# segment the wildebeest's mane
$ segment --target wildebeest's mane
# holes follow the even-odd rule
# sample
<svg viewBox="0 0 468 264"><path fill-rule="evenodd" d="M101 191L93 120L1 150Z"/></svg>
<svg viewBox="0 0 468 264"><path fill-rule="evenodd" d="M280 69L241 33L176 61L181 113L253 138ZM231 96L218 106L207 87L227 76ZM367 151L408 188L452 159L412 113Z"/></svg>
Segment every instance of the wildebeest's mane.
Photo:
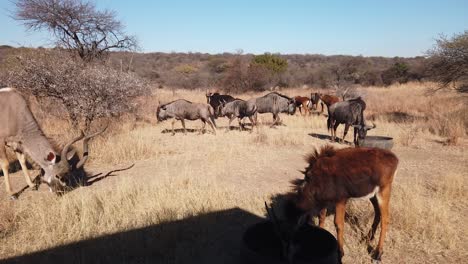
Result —
<svg viewBox="0 0 468 264"><path fill-rule="evenodd" d="M271 92L267 94L262 97L266 97L271 94L275 94L286 99L291 100L291 98L285 95L281 94L277 92Z"/></svg>
<svg viewBox="0 0 468 264"><path fill-rule="evenodd" d="M165 104L162 104L158 107L162 107L161 108L173 103L179 101L184 101L191 104L193 103L185 99L178 99L176 100L175 100Z"/></svg>
<svg viewBox="0 0 468 264"><path fill-rule="evenodd" d="M363 101L361 96L358 97L353 99L349 99L348 101L353 102L355 102L361 105L362 110L363 112L366 108L366 104L364 100Z"/></svg>

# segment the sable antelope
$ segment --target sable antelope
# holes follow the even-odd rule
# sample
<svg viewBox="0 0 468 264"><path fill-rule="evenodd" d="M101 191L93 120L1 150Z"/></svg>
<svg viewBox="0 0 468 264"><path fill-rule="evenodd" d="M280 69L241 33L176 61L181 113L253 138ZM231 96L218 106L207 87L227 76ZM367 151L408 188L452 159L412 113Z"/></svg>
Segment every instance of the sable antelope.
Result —
<svg viewBox="0 0 468 264"><path fill-rule="evenodd" d="M322 107L320 113L323 113L325 104L327 107L327 111L329 110L330 106L340 101L340 100L337 96L325 94L315 93L311 93L311 97L309 105L309 108L313 109L318 110L318 104L320 101Z"/></svg>
<svg viewBox="0 0 468 264"><path fill-rule="evenodd" d="M256 124L252 117L257 113L256 99L251 99L246 101L239 99L226 103L222 103L221 108L220 116L225 116L229 118L228 130L230 128L231 122L236 118L238 118L240 128L241 132L244 126L241 121L244 117L248 117L252 124L252 128L251 133Z"/></svg>
<svg viewBox="0 0 468 264"><path fill-rule="evenodd" d="M306 97L299 96L295 96L297 97L294 97L296 103L296 107L298 108L300 113L304 115L306 115L310 113L308 106L310 103L310 99ZM302 108L304 111L304 113L302 113Z"/></svg>
<svg viewBox="0 0 468 264"><path fill-rule="evenodd" d="M341 255L343 257L343 242L344 224L346 204L349 199L354 198L370 197L375 213L371 229L366 237L368 242L373 241L379 222L381 226L379 241L373 255L373 259L380 260L383 253L383 247L389 221L389 205L392 182L397 170L398 159L391 151L374 148L355 148L335 149L331 146L325 146L319 151L312 152L307 158L308 166L304 173L304 179L299 179L292 181L294 191L288 194L291 209L287 210L289 219L299 224L305 223L310 216L319 216L319 226L323 227L328 207L335 206L335 225L337 232L337 238Z"/></svg>
<svg viewBox="0 0 468 264"><path fill-rule="evenodd" d="M5 179L6 190L11 199L16 199L19 195L14 193L11 188L8 169L9 169L9 162L6 157L5 146L11 147L14 151L20 163L26 182L32 190L36 190L37 186L32 182L26 164L26 154L42 168L42 181L47 184L53 192L61 192L73 181L80 175L84 173L83 168L89 156L88 147L88 143L91 138L103 133L106 128L92 135L85 136L83 133L65 145L61 152L57 152L42 131L34 117L24 97L13 88L4 88L0 90L0 163ZM84 153L82 159L77 158L75 151L71 149L71 145L83 139L83 149Z"/></svg>
<svg viewBox="0 0 468 264"><path fill-rule="evenodd" d="M260 97L256 98L257 112L261 114L264 113L273 113L273 122L271 126L272 127L277 124L280 124L281 122L279 115L279 113L287 113L292 115L296 112L296 107L295 100L284 95L280 94L276 92L272 92ZM255 124L257 121L257 114L255 114Z"/></svg>
<svg viewBox="0 0 468 264"><path fill-rule="evenodd" d="M327 121L327 126L331 133L332 139L334 142L336 135L336 131L339 124L345 124L344 134L343 137L342 142L344 142L346 136L350 126L354 126L354 134L353 141L356 146L360 145L358 141L364 139L367 135L368 130L376 128L376 125L370 126L366 125L363 112L366 108L366 104L360 96L358 98L336 103L332 105L329 109L329 115Z"/></svg>
<svg viewBox="0 0 468 264"><path fill-rule="evenodd" d="M217 92L213 93L211 93L208 89L206 92L207 103L212 106L215 112L215 118L217 118L220 114L220 110L222 102L227 103L232 101L236 99L235 98L229 95L222 95Z"/></svg>
<svg viewBox="0 0 468 264"><path fill-rule="evenodd" d="M179 99L169 103L158 106L156 114L158 121L163 121L170 118L175 118L172 122L172 135L175 135L174 124L176 120L180 120L182 124L184 130L184 134L186 134L185 119L190 120L195 120L199 119L204 123L199 133L203 133L207 122L211 127L215 135L216 133L216 124L214 119L215 115L213 107L209 105L200 103L193 103L183 99Z"/></svg>

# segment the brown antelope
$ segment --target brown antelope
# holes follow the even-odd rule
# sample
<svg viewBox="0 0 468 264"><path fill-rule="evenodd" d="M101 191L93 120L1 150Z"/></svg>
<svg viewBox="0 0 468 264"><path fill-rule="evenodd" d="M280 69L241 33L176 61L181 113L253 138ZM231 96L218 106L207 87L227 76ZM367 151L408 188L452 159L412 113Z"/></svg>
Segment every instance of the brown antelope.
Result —
<svg viewBox="0 0 468 264"><path fill-rule="evenodd" d="M55 192L62 191L75 176L84 172L83 167L88 158L88 143L89 139L105 131L105 129L87 137L83 133L64 146L61 152L57 152L42 131L31 112L27 103L23 96L14 89L10 88L4 88L0 90L0 163L5 179L6 190L12 199L16 199L18 195L13 192L10 184L9 173L9 162L6 156L6 152L5 146L9 146L14 150L22 168L27 183L33 190L38 187L32 182L26 164L26 154L43 169L43 181ZM76 152L70 147L79 140L83 140L83 147L84 153L82 159L76 162Z"/></svg>
<svg viewBox="0 0 468 264"><path fill-rule="evenodd" d="M299 96L295 96L297 97L294 97L296 103L296 107L300 110L299 111L302 115L306 115L310 113L308 106L310 102L310 99L307 97ZM304 113L302 113L302 110L304 110Z"/></svg>
<svg viewBox="0 0 468 264"><path fill-rule="evenodd" d="M318 110L318 103L320 102L322 107L320 113L320 114L323 113L324 109L324 105L328 106L327 107L327 111L328 111L331 105L340 101L340 100L337 96L326 94L315 93L311 93L310 108L317 110Z"/></svg>
<svg viewBox="0 0 468 264"><path fill-rule="evenodd" d="M391 151L374 148L355 148L335 149L331 146L323 146L320 151L315 151L307 157L308 166L304 173L304 179L293 180L294 191L288 194L289 199L294 210L289 210L289 220L294 219L299 223L304 223L308 217L319 215L319 226L323 228L328 206L335 206L335 225L337 232L337 238L341 255L343 257L343 238L346 204L349 199L354 198L369 197L374 208L375 214L372 226L366 238L369 243L373 239L380 221L381 227L379 241L373 255L373 259L380 260L383 253L383 247L389 221L389 205L392 182L397 170L398 159Z"/></svg>

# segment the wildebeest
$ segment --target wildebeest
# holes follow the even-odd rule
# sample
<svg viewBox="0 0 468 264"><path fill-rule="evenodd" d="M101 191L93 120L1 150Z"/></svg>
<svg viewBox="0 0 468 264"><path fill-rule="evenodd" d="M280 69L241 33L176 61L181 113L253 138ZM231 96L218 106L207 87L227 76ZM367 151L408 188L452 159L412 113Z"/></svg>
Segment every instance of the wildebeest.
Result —
<svg viewBox="0 0 468 264"><path fill-rule="evenodd" d="M310 99L307 97L299 96L295 96L297 97L294 97L296 103L296 107L298 108L300 113L304 115L308 114L309 113L309 109L308 106L310 103ZM302 110L304 110L304 113L302 113Z"/></svg>
<svg viewBox="0 0 468 264"><path fill-rule="evenodd" d="M215 118L216 118L220 115L221 103L227 103L232 101L236 99L235 98L229 95L222 95L217 92L213 93L211 93L208 89L206 92L207 103L212 106L215 112Z"/></svg>
<svg viewBox="0 0 468 264"><path fill-rule="evenodd" d="M366 108L366 104L361 97L357 98L335 103L329 107L329 114L327 122L327 126L331 133L332 139L334 142L336 135L336 130L339 124L345 124L344 134L342 141L344 142L347 133L350 125L354 127L354 134L353 141L355 145L359 145L359 140L365 138L367 134L367 131L376 127L375 124L372 126L367 126L364 117L364 111Z"/></svg>
<svg viewBox="0 0 468 264"><path fill-rule="evenodd" d="M256 99L251 99L246 101L239 99L226 103L222 103L221 111L220 116L225 116L229 118L228 131L230 128L231 122L236 118L238 118L239 125L241 130L243 129L242 118L248 117L252 125L252 131L256 124L253 118L257 111Z"/></svg>
<svg viewBox="0 0 468 264"><path fill-rule="evenodd" d="M282 121L280 120L279 113L287 113L292 115L296 112L296 107L295 100L279 93L275 92L271 92L261 97L257 98L256 97L257 113L273 113L273 122L271 126L278 124ZM257 123L257 115L256 113L255 118L255 123Z"/></svg>
<svg viewBox="0 0 468 264"><path fill-rule="evenodd" d="M63 191L67 187L68 183L77 177L77 175L83 173L83 168L89 156L88 147L88 143L91 138L105 131L105 129L92 135L86 136L83 133L64 146L61 152L57 152L42 131L30 110L29 106L21 94L12 88L4 88L0 90L0 163L5 179L6 190L12 199L16 199L18 194L13 193L11 188L8 169L9 169L9 162L6 156L5 146L9 146L14 150L22 168L25 179L30 188L37 189L37 187L31 180L26 164L26 154L36 163L42 168L42 180L55 192ZM72 145L83 139L83 147L84 153L81 160L76 156L76 152L71 149Z"/></svg>
<svg viewBox="0 0 468 264"><path fill-rule="evenodd" d="M321 109L320 113L323 113L325 104L327 107L327 111L329 111L330 106L340 101L340 99L336 96L327 94L315 93L311 93L309 108L313 109L318 110L318 105L319 101L321 105Z"/></svg>
<svg viewBox="0 0 468 264"><path fill-rule="evenodd" d="M323 227L328 207L335 207L335 224L337 232L337 237L341 256L343 256L343 238L346 203L351 198L364 198L369 197L375 212L372 226L366 238L369 243L373 239L377 228L381 222L381 230L378 244L373 255L373 259L380 260L383 252L384 241L389 221L389 204L392 182L397 170L398 158L391 151L374 148L354 148L336 149L331 146L325 146L319 151L312 152L307 158L308 166L304 173L304 178L292 181L294 190L288 194L290 208L288 218L299 225L304 224L310 216L319 216L319 226Z"/></svg>
<svg viewBox="0 0 468 264"><path fill-rule="evenodd" d="M179 99L172 102L158 106L156 114L158 121L163 121L170 118L174 119L171 124L172 126L172 135L175 135L174 124L176 120L180 120L182 124L184 130L184 134L186 134L185 119L190 120L195 120L200 119L203 123L200 133L204 131L206 123L210 125L212 129L214 134L216 134L216 124L214 118L215 116L213 107L209 105L200 103L193 103L183 99Z"/></svg>

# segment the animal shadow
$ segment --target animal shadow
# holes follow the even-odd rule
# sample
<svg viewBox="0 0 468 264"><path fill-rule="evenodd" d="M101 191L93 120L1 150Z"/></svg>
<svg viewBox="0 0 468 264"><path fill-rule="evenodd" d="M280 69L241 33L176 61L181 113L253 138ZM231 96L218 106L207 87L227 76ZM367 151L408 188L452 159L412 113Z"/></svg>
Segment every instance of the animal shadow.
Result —
<svg viewBox="0 0 468 264"><path fill-rule="evenodd" d="M186 129L187 133L197 133L201 130L197 129L192 129L188 128ZM172 129L163 129L161 133L165 134L169 133L172 134ZM180 128L176 129L174 129L174 132L177 133L182 133L182 134L184 133L184 129Z"/></svg>
<svg viewBox="0 0 468 264"><path fill-rule="evenodd" d="M225 210L206 213L177 220L168 221L117 233L109 234L35 252L2 260L2 263L67 263L71 264L92 263L177 263L181 264L198 263L217 263L236 264L241 263L240 254L242 235L247 227L265 219L238 208L232 208Z"/></svg>
<svg viewBox="0 0 468 264"><path fill-rule="evenodd" d="M308 135L312 137L317 138L323 140L327 140L332 141L332 137L328 135L321 134L315 133L309 133ZM354 146L354 143L348 142L350 141L345 140L344 143L345 144L349 145ZM334 142L343 144L339 138L337 137Z"/></svg>

